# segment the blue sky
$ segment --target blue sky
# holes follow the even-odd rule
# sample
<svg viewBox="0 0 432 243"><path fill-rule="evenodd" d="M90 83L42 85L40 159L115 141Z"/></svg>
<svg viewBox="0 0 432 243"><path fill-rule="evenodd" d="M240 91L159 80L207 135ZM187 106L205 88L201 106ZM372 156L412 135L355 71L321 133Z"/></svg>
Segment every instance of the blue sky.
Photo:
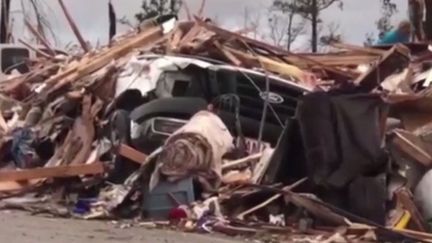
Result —
<svg viewBox="0 0 432 243"><path fill-rule="evenodd" d="M375 22L380 16L380 0L344 0L344 6L343 10L333 7L323 12L322 17L325 22L338 24L340 32L346 42L361 44L365 38L366 33L376 31ZM99 42L103 44L107 41L108 31L107 0L64 0L76 22L84 37L94 43ZM229 28L240 28L244 26L244 9L247 8L252 15L261 18L261 31L265 32L266 26L267 10L272 1L270 0L207 0L206 4L205 15L212 17L216 17L220 24ZM59 46L64 46L68 43L72 42L76 42L74 37L68 26L56 0L38 0L43 3L45 13L48 18L57 37ZM134 15L140 8L141 0L112 0L119 17L125 16L133 21ZM31 37L23 27L21 19L23 18L21 1L16 0L13 3L14 32L16 36ZM406 4L407 0L393 0L399 6L399 11L392 21L395 24L406 17ZM196 12L202 0L185 0L192 12ZM299 46L307 44L308 37L306 36L297 41ZM28 4L26 0L22 0L24 4ZM127 27L121 27L122 31Z"/></svg>

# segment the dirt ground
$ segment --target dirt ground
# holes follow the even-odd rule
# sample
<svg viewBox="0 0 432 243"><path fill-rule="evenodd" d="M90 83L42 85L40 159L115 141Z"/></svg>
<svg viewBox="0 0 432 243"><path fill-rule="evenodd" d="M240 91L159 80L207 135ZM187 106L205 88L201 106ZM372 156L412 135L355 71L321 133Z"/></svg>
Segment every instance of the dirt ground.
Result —
<svg viewBox="0 0 432 243"><path fill-rule="evenodd" d="M35 243L39 242L50 243L114 243L118 242L139 243L232 243L239 243L244 241L234 240L217 236L210 235L188 234L180 232L167 231L163 230L151 230L140 227L135 227L124 229L120 229L108 221L89 221L68 219L50 218L39 216L32 216L22 212L0 211L0 236L1 242L14 243Z"/></svg>

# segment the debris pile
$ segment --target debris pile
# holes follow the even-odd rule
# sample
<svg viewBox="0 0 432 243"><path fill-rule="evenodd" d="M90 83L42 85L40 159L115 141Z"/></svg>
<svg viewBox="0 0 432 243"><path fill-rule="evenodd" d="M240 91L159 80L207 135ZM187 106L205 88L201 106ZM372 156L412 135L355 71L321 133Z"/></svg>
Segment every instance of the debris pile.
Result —
<svg viewBox="0 0 432 243"><path fill-rule="evenodd" d="M334 52L323 54L295 54L245 36L243 30L235 32L220 28L208 20L197 18L193 21L176 22L174 16L162 16L145 23L136 32L116 37L109 46L77 55L60 57L47 52L31 64L29 72L21 74L16 71L0 84L1 171L0 176L1 208L25 209L32 212L84 218L128 218L141 217L146 220L168 221L186 231L221 232L231 235L257 235L285 237L287 241L311 241L344 242L353 240L376 241L431 241L429 220L432 216L432 199L430 195L432 157L431 74L432 56L426 45L416 44L369 48L336 43Z"/></svg>

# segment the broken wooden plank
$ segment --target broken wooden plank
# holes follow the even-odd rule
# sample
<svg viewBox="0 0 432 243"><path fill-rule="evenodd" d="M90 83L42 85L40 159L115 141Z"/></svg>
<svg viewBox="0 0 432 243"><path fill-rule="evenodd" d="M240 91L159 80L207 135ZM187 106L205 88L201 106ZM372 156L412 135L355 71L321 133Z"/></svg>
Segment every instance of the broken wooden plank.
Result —
<svg viewBox="0 0 432 243"><path fill-rule="evenodd" d="M290 78L291 77L295 78L299 81L304 81L305 72L296 66L283 63L275 61L269 58L258 55L255 56L233 48L225 46L223 48L233 54L237 58L241 60L245 63L253 63L254 65L259 67L261 63L264 69L273 73L277 73L286 78Z"/></svg>
<svg viewBox="0 0 432 243"><path fill-rule="evenodd" d="M97 163L78 165L68 165L64 166L48 167L29 169L18 170L8 171L0 171L0 182L20 181L36 179L49 178L58 178L71 177L83 175L92 175L103 174L105 170L103 164L100 162L95 162Z"/></svg>
<svg viewBox="0 0 432 243"><path fill-rule="evenodd" d="M349 50L363 53L368 54L380 56L385 54L386 51L385 51L378 49L366 47L359 46L343 43L331 43L330 45L336 48Z"/></svg>
<svg viewBox="0 0 432 243"><path fill-rule="evenodd" d="M262 208L268 205L278 199L282 197L283 195L282 193L278 193L260 204L252 208L241 213L237 216L238 219L243 220L245 216ZM293 189L303 183L308 179L306 178L304 178L300 180L289 186L283 188L282 190L285 191L289 191Z"/></svg>
<svg viewBox="0 0 432 243"><path fill-rule="evenodd" d="M113 47L94 57L85 57L79 62L69 66L66 70L52 77L44 82L51 88L45 92L51 93L74 81L79 79L100 69L107 65L114 60L122 57L131 51L135 48L147 46L148 45L154 43L164 37L164 34L162 26L158 26L151 28L119 46Z"/></svg>
<svg viewBox="0 0 432 243"><path fill-rule="evenodd" d="M271 54L275 54L280 56L284 55L289 57L292 56L314 65L317 65L326 70L333 73L346 78L355 78L349 73L343 72L337 69L331 67L327 67L324 63L321 63L317 61L311 60L307 58L285 50L281 48L262 42L256 40L239 34L234 32L223 29L215 25L207 23L199 18L195 18L196 22L208 30L217 34L219 38L227 40L237 39L242 41L248 44L271 52ZM283 57L284 60L289 60L285 57ZM295 62L289 62L292 63L297 63Z"/></svg>
<svg viewBox="0 0 432 243"><path fill-rule="evenodd" d="M26 190L29 190L37 186L41 183L41 181L36 179L37 180L23 181L6 181L0 182L0 192L3 193L20 193Z"/></svg>
<svg viewBox="0 0 432 243"><path fill-rule="evenodd" d="M230 185L240 185L249 184L252 177L252 173L250 169L247 169L243 171L230 171L222 176L221 180L223 184Z"/></svg>
<svg viewBox="0 0 432 243"><path fill-rule="evenodd" d="M50 60L56 60L54 59L56 58L51 55L49 55L33 46L21 39L18 39L19 42L28 48L41 56L42 56Z"/></svg>
<svg viewBox="0 0 432 243"><path fill-rule="evenodd" d="M369 71L363 74L354 81L354 84L358 85L362 90L367 91L371 91L380 85L388 76L392 74L396 71L408 67L410 59L409 54L409 50L404 46L400 44L396 44L393 48L386 52L386 53L378 63L370 68Z"/></svg>
<svg viewBox="0 0 432 243"><path fill-rule="evenodd" d="M407 131L401 130L400 129L395 131L395 136L393 140L393 144L400 150L412 159L429 168L432 164L432 157L423 141L421 139Z"/></svg>
<svg viewBox="0 0 432 243"><path fill-rule="evenodd" d="M199 18L203 18L203 14L206 3L206 0L201 0L201 4L199 9L198 12L198 16Z"/></svg>
<svg viewBox="0 0 432 243"><path fill-rule="evenodd" d="M228 50L224 48L223 47L218 41L215 41L213 44L225 57L227 59L233 64L236 66L241 66L243 65L241 61L234 55Z"/></svg>
<svg viewBox="0 0 432 243"><path fill-rule="evenodd" d="M186 33L180 41L179 46L180 49L184 48L188 43L192 42L194 38L196 38L201 31L202 31L202 27L195 23L190 30L186 32Z"/></svg>
<svg viewBox="0 0 432 243"><path fill-rule="evenodd" d="M9 128L3 115L1 111L0 112L0 128L1 128L3 132L7 134L9 132Z"/></svg>
<svg viewBox="0 0 432 243"><path fill-rule="evenodd" d="M264 154L261 152L259 153L253 154L248 156L244 158L239 159L234 161L228 161L223 164L222 167L223 170L234 168L240 165L251 162L255 160L258 160Z"/></svg>
<svg viewBox="0 0 432 243"><path fill-rule="evenodd" d="M422 215L413 201L411 193L406 189L404 188L405 189L401 189L396 192L396 196L399 202L411 215L411 217L416 228L417 229L423 232L427 232L428 227L425 221L424 220Z"/></svg>
<svg viewBox="0 0 432 243"><path fill-rule="evenodd" d="M24 22L26 26L32 33L42 44L53 57L54 55L55 57L56 53L52 48L46 39L30 24L26 18L24 18Z"/></svg>
<svg viewBox="0 0 432 243"><path fill-rule="evenodd" d="M275 149L267 147L266 147L262 153L262 156L260 157L260 161L256 164L253 170L253 172L252 183L259 184L264 176L265 173L270 163L274 153Z"/></svg>
<svg viewBox="0 0 432 243"><path fill-rule="evenodd" d="M122 156L131 160L141 165L144 163L148 156L145 154L127 145L123 144L121 144L119 148L119 149L118 153Z"/></svg>
<svg viewBox="0 0 432 243"><path fill-rule="evenodd" d="M61 8L63 11L66 18L68 22L79 42L84 52L89 52L90 50L87 44L79 30L77 26L66 7L62 0L58 0L59 3Z"/></svg>
<svg viewBox="0 0 432 243"><path fill-rule="evenodd" d="M182 7L183 7L186 13L187 19L190 21L192 21L192 15L190 11L189 7L186 1L182 3Z"/></svg>

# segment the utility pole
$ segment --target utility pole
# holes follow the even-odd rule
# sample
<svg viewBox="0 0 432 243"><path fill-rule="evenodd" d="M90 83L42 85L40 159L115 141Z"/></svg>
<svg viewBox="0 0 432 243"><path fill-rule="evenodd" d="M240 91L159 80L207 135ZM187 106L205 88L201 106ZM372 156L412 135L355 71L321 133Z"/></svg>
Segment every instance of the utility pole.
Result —
<svg viewBox="0 0 432 243"><path fill-rule="evenodd" d="M423 25L424 31L425 31L426 39L430 41L432 40L432 5L432 1L428 0L425 0L426 15L426 19Z"/></svg>
<svg viewBox="0 0 432 243"><path fill-rule="evenodd" d="M11 0L2 0L1 3L1 10L0 29L0 43L6 43L8 42L9 30L9 22L10 8L10 4Z"/></svg>
<svg viewBox="0 0 432 243"><path fill-rule="evenodd" d="M312 0L311 3L311 19L312 37L311 43L312 47L312 52L317 52L318 42L318 7L317 0Z"/></svg>

